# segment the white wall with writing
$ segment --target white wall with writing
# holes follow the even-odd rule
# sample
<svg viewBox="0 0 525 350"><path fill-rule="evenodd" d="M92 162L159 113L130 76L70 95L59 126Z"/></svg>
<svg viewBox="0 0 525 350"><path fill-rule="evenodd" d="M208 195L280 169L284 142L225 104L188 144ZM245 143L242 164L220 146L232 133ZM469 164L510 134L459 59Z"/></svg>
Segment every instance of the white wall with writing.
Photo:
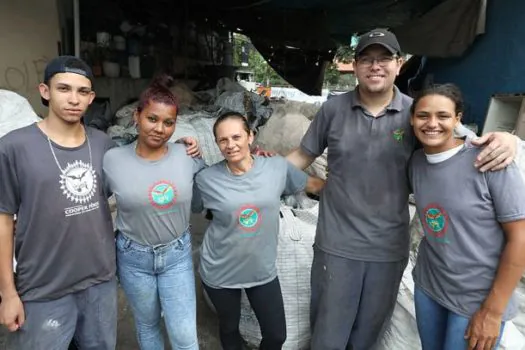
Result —
<svg viewBox="0 0 525 350"><path fill-rule="evenodd" d="M48 60L58 55L57 44L60 38L57 4L57 0L0 0L0 88L14 91L27 98L37 113L45 115L45 107L41 104L38 86L42 79L44 70Z"/></svg>

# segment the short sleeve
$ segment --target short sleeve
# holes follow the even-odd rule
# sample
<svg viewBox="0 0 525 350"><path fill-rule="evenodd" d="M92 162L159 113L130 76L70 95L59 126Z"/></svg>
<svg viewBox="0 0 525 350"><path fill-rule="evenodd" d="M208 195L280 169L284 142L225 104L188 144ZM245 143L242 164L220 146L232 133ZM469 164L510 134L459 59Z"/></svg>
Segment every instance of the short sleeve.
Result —
<svg viewBox="0 0 525 350"><path fill-rule="evenodd" d="M502 170L498 171L484 173L486 177L489 190L495 209L497 220L501 223L510 222L525 219L525 183L518 167L513 162L509 166Z"/></svg>
<svg viewBox="0 0 525 350"><path fill-rule="evenodd" d="M193 185L193 191L191 205L191 211L194 213L201 213L204 209L204 205L201 192L200 191L196 182Z"/></svg>
<svg viewBox="0 0 525 350"><path fill-rule="evenodd" d="M196 174L206 167L206 164L202 158L192 158L193 162L193 173Z"/></svg>
<svg viewBox="0 0 525 350"><path fill-rule="evenodd" d="M201 213L204 209L204 203L202 193L199 187L200 185L201 187L202 175L198 173L195 177L193 185L192 192L191 211L194 213Z"/></svg>
<svg viewBox="0 0 525 350"><path fill-rule="evenodd" d="M113 190L111 184L111 152L106 151L106 152L103 157L103 176L104 193L107 198L111 197Z"/></svg>
<svg viewBox="0 0 525 350"><path fill-rule="evenodd" d="M106 142L105 152L106 152L115 147L118 147L117 143L110 138L108 138Z"/></svg>
<svg viewBox="0 0 525 350"><path fill-rule="evenodd" d="M329 122L328 118L326 114L326 108L324 103L321 108L315 116L301 142L301 147L303 151L312 156L317 157L321 155L327 147L327 143L329 126Z"/></svg>
<svg viewBox="0 0 525 350"><path fill-rule="evenodd" d="M286 168L286 180L285 187L283 193L286 194L293 194L300 191L304 190L306 186L308 175L304 172L296 167L291 163L284 159L283 158Z"/></svg>
<svg viewBox="0 0 525 350"><path fill-rule="evenodd" d="M0 142L0 213L9 214L17 214L20 203L20 190L18 178L16 170L16 165L13 158L13 154L9 150L7 144Z"/></svg>

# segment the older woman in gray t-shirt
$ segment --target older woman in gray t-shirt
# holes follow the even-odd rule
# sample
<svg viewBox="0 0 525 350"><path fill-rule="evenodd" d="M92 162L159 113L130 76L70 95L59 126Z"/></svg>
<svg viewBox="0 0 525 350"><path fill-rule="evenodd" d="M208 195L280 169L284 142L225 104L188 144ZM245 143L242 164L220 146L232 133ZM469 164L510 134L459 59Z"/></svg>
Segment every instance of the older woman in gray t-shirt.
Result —
<svg viewBox="0 0 525 350"><path fill-rule="evenodd" d="M221 344L225 350L242 349L242 341L239 331L241 289L244 289L260 324L262 336L261 349L280 350L286 338L286 327L282 295L275 265L278 239L280 198L282 194L291 194L305 189L310 192L319 192L325 183L320 179L312 178L281 157L264 158L250 155L250 147L253 137L245 118L237 113L229 113L220 117L214 125L214 135L225 160L201 171L195 178L196 192L194 199L201 197L201 206L211 211L213 218L206 232L201 249L200 273L204 287L219 315Z"/></svg>
<svg viewBox="0 0 525 350"><path fill-rule="evenodd" d="M517 306L513 292L525 269L525 186L517 165L512 163L505 170L482 173L472 165L481 150L453 136L453 131L461 118L463 107L460 91L454 86L449 84L435 86L422 93L413 103L411 121L416 136L424 148L415 152L410 164L409 174L416 201L417 211L424 228L424 237L420 245L417 261L413 271L415 286L415 304L418 329L424 350L459 349L492 349L497 347L505 322L516 316Z"/></svg>

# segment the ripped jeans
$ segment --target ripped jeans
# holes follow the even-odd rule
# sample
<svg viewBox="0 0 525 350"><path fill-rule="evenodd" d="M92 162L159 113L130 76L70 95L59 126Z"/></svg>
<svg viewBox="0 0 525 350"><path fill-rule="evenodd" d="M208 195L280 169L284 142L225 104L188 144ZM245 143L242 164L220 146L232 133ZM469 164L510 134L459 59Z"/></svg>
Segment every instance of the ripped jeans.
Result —
<svg viewBox="0 0 525 350"><path fill-rule="evenodd" d="M8 335L8 348L19 350L67 350L72 340L80 349L97 350L114 350L116 345L117 331L117 284L114 278L110 281L101 283L90 287L82 291L66 295L56 300L36 302L24 302L25 322L21 329Z"/></svg>

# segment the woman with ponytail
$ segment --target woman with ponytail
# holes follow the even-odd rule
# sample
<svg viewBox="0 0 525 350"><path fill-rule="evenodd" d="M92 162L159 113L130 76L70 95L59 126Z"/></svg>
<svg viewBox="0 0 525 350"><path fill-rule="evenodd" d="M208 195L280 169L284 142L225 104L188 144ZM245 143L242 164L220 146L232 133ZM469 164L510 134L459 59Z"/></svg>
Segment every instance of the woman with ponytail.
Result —
<svg viewBox="0 0 525 350"><path fill-rule="evenodd" d="M184 144L168 143L175 130L178 107L176 98L169 89L174 80L167 76L159 76L141 95L134 117L138 132L138 139L132 144L110 150L104 157L104 170L109 191L115 194L117 205L116 227L117 267L118 278L134 314L138 342L142 350L152 350L165 349L161 329L162 312L172 349L198 349L196 325L196 297L189 224L193 182L195 174L204 167L204 161L188 156Z"/></svg>

